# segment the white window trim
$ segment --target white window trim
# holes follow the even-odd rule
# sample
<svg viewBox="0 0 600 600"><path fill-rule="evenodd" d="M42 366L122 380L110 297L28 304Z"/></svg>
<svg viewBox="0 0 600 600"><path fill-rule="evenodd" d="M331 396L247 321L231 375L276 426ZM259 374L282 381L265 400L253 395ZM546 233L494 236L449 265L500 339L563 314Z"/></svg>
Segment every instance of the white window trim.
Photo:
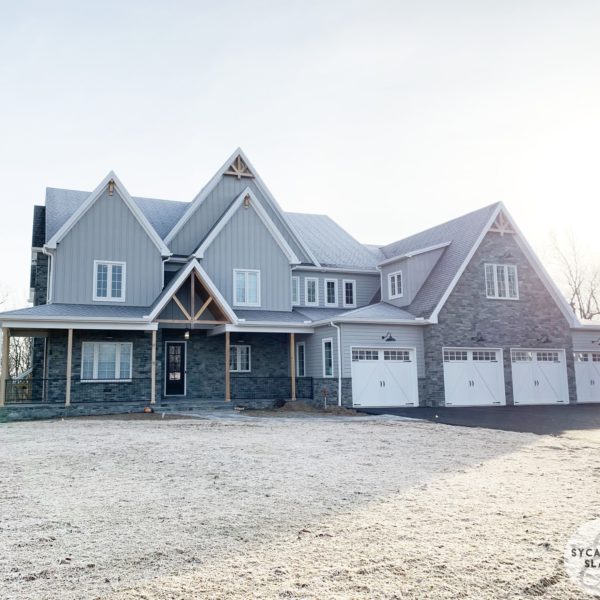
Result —
<svg viewBox="0 0 600 600"><path fill-rule="evenodd" d="M101 260L94 260L93 277L93 301L106 302L126 302L126 262ZM97 270L99 265L108 265L109 267L107 277L107 297L97 297ZM112 266L121 266L122 270L121 297L112 297Z"/></svg>
<svg viewBox="0 0 600 600"><path fill-rule="evenodd" d="M306 346L305 342L296 342L296 377L306 377ZM304 361L303 367L304 367L302 376L298 373L300 373L299 365L300 365L299 357L300 359L299 348L303 346L303 363Z"/></svg>
<svg viewBox="0 0 600 600"><path fill-rule="evenodd" d="M261 271L254 269L249 269L233 268L233 287L232 291L233 301L234 306L238 306L261 307ZM257 303L245 302L238 302L236 296L236 276L238 273L242 273L246 275L249 273L253 273L257 274ZM245 284L247 289L247 276Z"/></svg>
<svg viewBox="0 0 600 600"><path fill-rule="evenodd" d="M296 276L291 276L291 294L292 306L296 306L300 305L300 277ZM294 289L298 290L297 291L297 299L298 300L294 301Z"/></svg>
<svg viewBox="0 0 600 600"><path fill-rule="evenodd" d="M248 373L252 371L251 364L251 346L247 344L231 344L229 349L236 349L236 363L235 368L231 368L230 371L232 373ZM248 369L240 369L240 352L237 350L240 348L248 348Z"/></svg>
<svg viewBox="0 0 600 600"><path fill-rule="evenodd" d="M330 307L337 307L339 303L338 300L338 279L324 279L324 298L325 306ZM328 302L327 291L327 284L331 282L335 283L334 284L335 294L335 301L332 303Z"/></svg>
<svg viewBox="0 0 600 600"><path fill-rule="evenodd" d="M323 378L333 378L335 375L335 370L333 354L334 354L333 342L333 338L324 338L322 341L322 360L323 374ZM325 347L326 343L331 343L331 374L329 375L326 374L326 360Z"/></svg>
<svg viewBox="0 0 600 600"><path fill-rule="evenodd" d="M132 368L133 350L133 344L130 342L110 342L104 341L94 342L89 341L82 342L81 351L81 362L80 383L106 383L111 382L126 383L132 381L133 372ZM102 344L116 344L115 363L115 379L97 379L99 356L99 346ZM121 346L126 344L130 346L130 352L129 371L131 375L128 379L120 379L120 369L121 365L120 360ZM87 345L93 345L93 379L84 379L84 363L83 359L84 353L84 347Z"/></svg>
<svg viewBox="0 0 600 600"><path fill-rule="evenodd" d="M518 270L516 265L505 263L484 263L484 269L486 298L498 300L519 300ZM508 275L508 271L507 267L512 267L515 271L515 281L516 297L506 296L498 296L498 289L497 266L501 266L505 268L505 274L504 281L507 294L509 290ZM495 294L490 296L488 293L488 278L487 271L489 266L493 267L493 279Z"/></svg>
<svg viewBox="0 0 600 600"><path fill-rule="evenodd" d="M306 277L305 280L305 302L304 302L306 306L319 306L319 279L314 277ZM315 282L315 302L308 302L308 284L311 280Z"/></svg>
<svg viewBox="0 0 600 600"><path fill-rule="evenodd" d="M389 299L395 299L403 297L403 291L404 285L402 269L388 274L388 295ZM396 277L396 294L392 294L392 278ZM398 281L397 276L400 275L401 289L400 293L397 292L398 288Z"/></svg>
<svg viewBox="0 0 600 600"><path fill-rule="evenodd" d="M343 280L342 295L343 308L353 308L357 306L356 289L356 280L345 279ZM346 303L346 283L351 283L353 287L353 303Z"/></svg>

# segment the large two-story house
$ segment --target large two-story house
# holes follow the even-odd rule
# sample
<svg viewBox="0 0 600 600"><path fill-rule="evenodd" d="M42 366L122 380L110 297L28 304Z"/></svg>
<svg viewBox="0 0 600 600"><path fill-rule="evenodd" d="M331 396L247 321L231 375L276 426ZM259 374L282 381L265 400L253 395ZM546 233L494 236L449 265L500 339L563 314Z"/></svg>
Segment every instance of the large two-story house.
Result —
<svg viewBox="0 0 600 600"><path fill-rule="evenodd" d="M34 368L26 386L3 371L0 386L0 404L20 401L49 405L152 404L167 405L185 401L195 404L261 406L301 397L318 405L337 403L349 406L496 406L600 401L600 336L597 329L580 324L502 203L488 206L389 245L371 247L358 242L325 215L284 213L244 153L237 149L191 203L132 197L114 172L109 173L92 192L47 188L45 206L35 206L33 228L32 307L0 314L6 357L9 336L34 336Z"/></svg>

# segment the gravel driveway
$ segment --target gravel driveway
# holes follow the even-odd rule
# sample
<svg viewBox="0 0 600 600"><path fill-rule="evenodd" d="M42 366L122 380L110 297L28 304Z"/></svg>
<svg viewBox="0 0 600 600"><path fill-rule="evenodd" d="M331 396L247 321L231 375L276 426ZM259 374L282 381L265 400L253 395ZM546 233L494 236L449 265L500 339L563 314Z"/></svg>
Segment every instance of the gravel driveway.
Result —
<svg viewBox="0 0 600 600"><path fill-rule="evenodd" d="M140 420L94 419L0 425L0 539L0 599L62 599L335 598L443 599L586 598L565 578L561 553L570 533L584 520L600 517L599 445L594 440L447 426L432 423L391 420L385 417L316 419L307 418L248 418L213 420Z"/></svg>

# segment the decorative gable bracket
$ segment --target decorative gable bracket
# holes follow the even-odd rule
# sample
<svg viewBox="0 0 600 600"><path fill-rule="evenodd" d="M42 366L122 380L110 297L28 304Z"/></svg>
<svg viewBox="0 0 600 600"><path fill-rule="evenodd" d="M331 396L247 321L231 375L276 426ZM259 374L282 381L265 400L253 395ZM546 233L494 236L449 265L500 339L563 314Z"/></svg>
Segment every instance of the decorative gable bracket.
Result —
<svg viewBox="0 0 600 600"><path fill-rule="evenodd" d="M489 230L491 232L500 233L502 237L505 234L515 234L515 231L511 224L509 220L501 210L497 216Z"/></svg>
<svg viewBox="0 0 600 600"><path fill-rule="evenodd" d="M237 177L237 179L246 178L254 178L254 174L250 170L248 166L239 154L233 162L229 167L224 173L224 175L233 176Z"/></svg>

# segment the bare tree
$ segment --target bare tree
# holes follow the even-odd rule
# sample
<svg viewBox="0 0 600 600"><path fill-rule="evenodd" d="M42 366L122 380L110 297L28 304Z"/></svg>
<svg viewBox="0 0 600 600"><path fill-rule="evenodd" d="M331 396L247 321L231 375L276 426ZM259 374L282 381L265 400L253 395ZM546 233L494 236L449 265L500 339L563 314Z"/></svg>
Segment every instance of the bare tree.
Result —
<svg viewBox="0 0 600 600"><path fill-rule="evenodd" d="M552 241L557 259L564 278L568 301L576 315L581 319L590 320L600 317L600 265L582 259L582 253L571 233L564 244L560 244L554 235Z"/></svg>
<svg viewBox="0 0 600 600"><path fill-rule="evenodd" d="M18 377L31 369L32 365L33 339L28 337L11 337L9 349L9 373L14 377Z"/></svg>

